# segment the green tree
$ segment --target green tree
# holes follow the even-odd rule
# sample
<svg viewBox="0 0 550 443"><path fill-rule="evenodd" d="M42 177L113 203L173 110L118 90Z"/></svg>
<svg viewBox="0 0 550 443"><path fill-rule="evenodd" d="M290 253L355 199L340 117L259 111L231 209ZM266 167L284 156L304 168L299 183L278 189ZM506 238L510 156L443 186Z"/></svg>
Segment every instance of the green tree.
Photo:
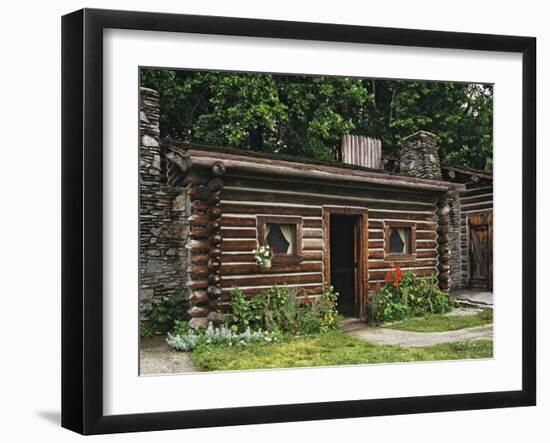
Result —
<svg viewBox="0 0 550 443"><path fill-rule="evenodd" d="M490 168L492 163L492 87L488 85L442 82L428 82L364 79L337 77L235 73L204 71L142 69L140 83L161 92L161 125L163 133L188 141L270 152L299 155L322 160L336 160L341 136L346 133L370 135L382 139L386 152L391 152L403 137L421 129L433 132L438 136L442 161L449 164L468 166L476 168Z"/></svg>
<svg viewBox="0 0 550 443"><path fill-rule="evenodd" d="M376 91L370 115L366 125L362 130L382 139L383 143L391 145L398 144L401 138L419 130L427 130L437 135L440 149L440 156L443 163L466 166L482 169L492 167L492 109L493 101L491 85L439 82L393 81L368 80L372 89Z"/></svg>

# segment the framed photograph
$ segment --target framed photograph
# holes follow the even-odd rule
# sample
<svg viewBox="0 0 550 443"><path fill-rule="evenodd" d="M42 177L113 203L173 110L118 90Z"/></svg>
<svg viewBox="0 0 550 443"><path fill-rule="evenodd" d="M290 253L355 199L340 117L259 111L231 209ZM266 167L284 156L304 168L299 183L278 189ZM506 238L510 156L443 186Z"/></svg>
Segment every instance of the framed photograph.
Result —
<svg viewBox="0 0 550 443"><path fill-rule="evenodd" d="M93 434L536 405L536 394L535 50L535 38L218 17L84 9L62 17L63 292L62 297L62 426L83 434Z"/></svg>

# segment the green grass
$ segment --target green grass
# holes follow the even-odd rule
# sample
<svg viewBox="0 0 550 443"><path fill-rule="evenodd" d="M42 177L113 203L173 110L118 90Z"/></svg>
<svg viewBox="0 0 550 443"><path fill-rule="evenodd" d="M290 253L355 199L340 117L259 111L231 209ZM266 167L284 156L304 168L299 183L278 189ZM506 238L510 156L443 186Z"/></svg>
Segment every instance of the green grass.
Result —
<svg viewBox="0 0 550 443"><path fill-rule="evenodd" d="M210 371L302 367L404 362L485 358L491 358L493 353L493 340L482 340L470 342L450 343L421 348L406 348L397 346L379 345L372 344L339 331L329 333L308 337L292 338L285 342L273 343L262 343L236 347L207 347L193 351L191 355L192 361L199 370Z"/></svg>
<svg viewBox="0 0 550 443"><path fill-rule="evenodd" d="M413 318L398 322L385 325L382 327L406 331L423 332L436 332L449 331L489 324L493 322L493 311L489 308L475 315L469 316L428 315L418 318Z"/></svg>

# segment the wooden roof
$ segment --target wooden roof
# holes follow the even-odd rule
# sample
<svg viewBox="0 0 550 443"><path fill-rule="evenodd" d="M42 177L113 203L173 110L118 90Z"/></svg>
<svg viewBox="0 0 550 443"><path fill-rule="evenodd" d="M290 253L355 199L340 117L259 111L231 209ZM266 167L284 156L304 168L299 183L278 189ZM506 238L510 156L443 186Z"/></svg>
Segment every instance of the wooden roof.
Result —
<svg viewBox="0 0 550 443"><path fill-rule="evenodd" d="M163 141L163 145L174 155L175 154L199 167L210 167L215 161L222 161L229 172L236 171L249 174L278 176L335 182L351 182L359 184L369 184L436 192L442 192L450 190L465 190L464 185L445 181L424 179L412 177L402 174L381 170L364 168L340 163L306 160L302 158L237 150L233 149L193 144L186 144L168 139Z"/></svg>

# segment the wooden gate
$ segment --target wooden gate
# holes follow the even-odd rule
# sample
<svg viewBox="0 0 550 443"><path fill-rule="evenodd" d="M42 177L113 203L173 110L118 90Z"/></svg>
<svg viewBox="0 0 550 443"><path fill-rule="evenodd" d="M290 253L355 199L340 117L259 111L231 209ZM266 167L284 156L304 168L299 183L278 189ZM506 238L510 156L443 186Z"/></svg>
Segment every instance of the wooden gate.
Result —
<svg viewBox="0 0 550 443"><path fill-rule="evenodd" d="M492 212L485 214L477 214L469 216L469 286L473 289L492 289L493 271L493 252L492 223Z"/></svg>

